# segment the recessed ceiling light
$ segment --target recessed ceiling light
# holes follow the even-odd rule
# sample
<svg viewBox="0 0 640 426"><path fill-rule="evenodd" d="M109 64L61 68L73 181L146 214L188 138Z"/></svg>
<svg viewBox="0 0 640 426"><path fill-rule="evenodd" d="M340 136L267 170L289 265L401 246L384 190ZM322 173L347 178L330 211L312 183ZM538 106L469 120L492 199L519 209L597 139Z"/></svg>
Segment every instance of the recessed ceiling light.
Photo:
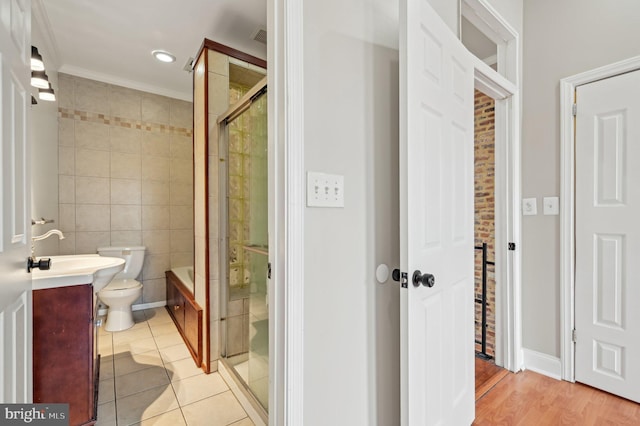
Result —
<svg viewBox="0 0 640 426"><path fill-rule="evenodd" d="M154 50L153 52L152 50L152 55L158 60L162 62L169 63L175 62L176 60L175 56L168 52L163 50Z"/></svg>

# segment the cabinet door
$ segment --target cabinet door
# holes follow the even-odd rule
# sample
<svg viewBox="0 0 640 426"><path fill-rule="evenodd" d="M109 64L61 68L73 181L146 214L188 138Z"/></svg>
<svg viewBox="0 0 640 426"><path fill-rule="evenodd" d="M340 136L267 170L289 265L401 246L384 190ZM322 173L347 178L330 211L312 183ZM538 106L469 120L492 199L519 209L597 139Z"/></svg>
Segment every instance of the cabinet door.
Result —
<svg viewBox="0 0 640 426"><path fill-rule="evenodd" d="M172 279L168 277L166 289L167 289L167 307L174 318L179 328L184 329L185 322L185 318L184 309L185 301L183 296L175 285Z"/></svg>
<svg viewBox="0 0 640 426"><path fill-rule="evenodd" d="M196 353L194 357L197 364L200 365L202 361L201 359L202 353L202 320L201 322L202 314L202 310L189 303L185 303L185 310L184 308L185 320L184 335L186 340L192 351Z"/></svg>
<svg viewBox="0 0 640 426"><path fill-rule="evenodd" d="M34 361L33 366L34 388L33 399L34 403L69 403L69 425L85 424L94 419L93 328L92 314L93 294L91 284L65 287L39 290L33 291L33 349Z"/></svg>

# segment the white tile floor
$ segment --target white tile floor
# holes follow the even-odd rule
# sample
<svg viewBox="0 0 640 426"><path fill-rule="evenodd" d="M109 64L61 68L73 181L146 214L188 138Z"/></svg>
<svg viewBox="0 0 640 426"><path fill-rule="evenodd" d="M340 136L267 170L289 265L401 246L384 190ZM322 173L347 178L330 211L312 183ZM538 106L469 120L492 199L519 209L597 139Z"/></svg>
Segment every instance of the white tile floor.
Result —
<svg viewBox="0 0 640 426"><path fill-rule="evenodd" d="M215 426L250 426L254 425L219 373L204 374L202 370L197 368L169 315L164 307L133 312L136 323L130 330L112 333L99 329L98 341L101 358L97 426L153 425L160 426L198 425Z"/></svg>

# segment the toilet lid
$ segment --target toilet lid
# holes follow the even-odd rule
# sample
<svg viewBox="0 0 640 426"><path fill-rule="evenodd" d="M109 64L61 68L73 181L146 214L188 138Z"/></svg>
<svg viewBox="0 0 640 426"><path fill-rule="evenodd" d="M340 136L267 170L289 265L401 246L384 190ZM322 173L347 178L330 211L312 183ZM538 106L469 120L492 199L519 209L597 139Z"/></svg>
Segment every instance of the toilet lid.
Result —
<svg viewBox="0 0 640 426"><path fill-rule="evenodd" d="M129 279L117 279L110 282L103 290L113 290L111 291L119 290L124 290L134 288L142 285L137 280Z"/></svg>

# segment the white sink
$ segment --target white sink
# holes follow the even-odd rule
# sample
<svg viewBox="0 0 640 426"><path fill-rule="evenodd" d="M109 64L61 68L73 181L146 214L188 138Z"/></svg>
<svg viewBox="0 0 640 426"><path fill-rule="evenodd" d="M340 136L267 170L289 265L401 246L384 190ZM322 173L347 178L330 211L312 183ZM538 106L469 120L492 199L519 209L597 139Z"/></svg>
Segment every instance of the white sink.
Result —
<svg viewBox="0 0 640 426"><path fill-rule="evenodd" d="M100 256L97 254L88 254L86 255L44 256L51 259L51 268L48 270L42 270L36 269L32 270L33 290L81 284L92 284L93 288L96 293L109 283L116 274L124 269L125 259Z"/></svg>

